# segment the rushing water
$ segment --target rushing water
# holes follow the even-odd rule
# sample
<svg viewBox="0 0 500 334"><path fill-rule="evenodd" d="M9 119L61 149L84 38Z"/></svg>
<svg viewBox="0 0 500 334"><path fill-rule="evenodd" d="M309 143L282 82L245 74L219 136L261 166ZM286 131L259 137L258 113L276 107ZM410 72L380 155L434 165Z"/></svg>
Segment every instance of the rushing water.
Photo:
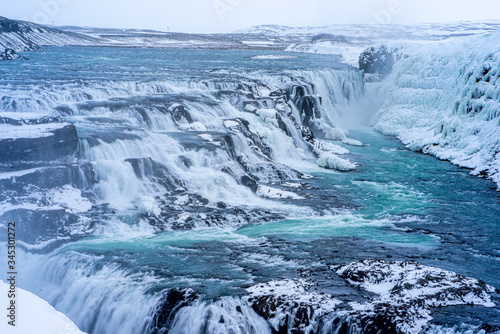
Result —
<svg viewBox="0 0 500 334"><path fill-rule="evenodd" d="M80 142L78 162L92 162L98 176L95 184L86 186L95 209L84 217L93 227L77 235L57 235L58 243L48 238L38 243L25 242L25 251L19 261L22 267L21 286L38 294L67 315L83 330L92 333L130 333L153 332L164 292L173 289L191 288L200 298L180 307L168 323L171 333L268 333L271 327L241 298L249 286L272 280L301 277L306 273L326 291L347 301L358 300L362 294L339 279L328 268L364 259L414 260L482 280L495 287L500 288L500 198L491 181L470 176L467 170L405 148L395 139L383 136L366 127L350 129L350 137L362 142L364 146L346 146L351 152L344 156L359 165L355 171L341 172L319 168L296 132L287 137L258 117L250 118L272 149L271 160L288 165L314 177L298 179L286 167L278 180L263 167L254 169L261 183L298 193L303 199L262 199L221 168L232 166L234 159L224 151L199 143L200 138L165 115L169 106L179 103L187 107L193 119L205 126L194 129L195 134L208 134L217 139L226 130L222 122L242 115L241 96L230 96L242 81L250 87L244 98L272 107L265 91L290 85L311 83L312 95L321 95L325 121L332 126L347 112L355 112L364 89L356 71L336 62L336 57L300 54L284 59L254 59L263 52L251 51L154 50L85 48L49 48L46 52L30 55L31 61L8 64L1 68L2 109L9 112L34 112L56 114L76 127ZM203 224L179 228L174 224L160 229L138 213L135 203L142 196L172 196L178 187L183 187L208 199L212 211L219 202L227 203L217 213L230 215L237 206L254 213L253 220L229 219L223 224ZM500 313L497 308L470 311L461 309L435 314L435 324L444 325L500 323ZM127 159L153 159L167 167L173 182L183 182L173 188L158 181L161 177L138 177ZM250 159L265 159L249 151L237 133L233 144Z"/></svg>

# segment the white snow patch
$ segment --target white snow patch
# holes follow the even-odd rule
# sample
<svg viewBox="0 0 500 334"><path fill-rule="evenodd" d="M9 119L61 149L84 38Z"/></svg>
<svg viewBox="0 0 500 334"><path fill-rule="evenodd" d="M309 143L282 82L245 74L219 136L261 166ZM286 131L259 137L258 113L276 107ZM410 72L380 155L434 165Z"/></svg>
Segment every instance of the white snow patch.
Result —
<svg viewBox="0 0 500 334"><path fill-rule="evenodd" d="M43 169L45 168L41 167L39 168L35 168L31 169L8 172L0 173L0 179L9 179L26 175L34 173Z"/></svg>
<svg viewBox="0 0 500 334"><path fill-rule="evenodd" d="M186 194L186 195L179 196L174 202L175 205L177 205L181 206L186 205L189 201L189 195Z"/></svg>
<svg viewBox="0 0 500 334"><path fill-rule="evenodd" d="M237 121L231 120L225 120L223 123L226 128L231 129L236 128L240 125Z"/></svg>
<svg viewBox="0 0 500 334"><path fill-rule="evenodd" d="M0 140L5 139L31 138L49 137L54 135L51 131L57 130L62 128L68 125L67 123L47 123L49 124L25 125L19 126L7 124L0 124Z"/></svg>
<svg viewBox="0 0 500 334"><path fill-rule="evenodd" d="M145 214L149 216L152 216L159 217L161 211L154 198L149 196L142 196L136 203L136 205L138 209L141 214Z"/></svg>
<svg viewBox="0 0 500 334"><path fill-rule="evenodd" d="M314 145L315 148L321 151L328 152L330 152L334 154L349 154L350 152L349 150L345 148L327 141L315 140Z"/></svg>
<svg viewBox="0 0 500 334"><path fill-rule="evenodd" d="M297 58L296 56L284 55L259 55L251 57L253 59L267 59L271 60L286 59L290 59Z"/></svg>
<svg viewBox="0 0 500 334"><path fill-rule="evenodd" d="M333 169L341 171L350 171L356 169L356 164L355 164L348 160L340 158L333 154L329 153L323 153L320 157L317 162L319 166L325 168L329 169Z"/></svg>
<svg viewBox="0 0 500 334"><path fill-rule="evenodd" d="M342 143L343 143L347 145L353 146L357 146L359 147L363 146L363 143L357 140L349 138L344 138L343 140L342 138Z"/></svg>
<svg viewBox="0 0 500 334"><path fill-rule="evenodd" d="M273 199L302 199L304 198L292 192L282 190L263 185L259 185L257 192L257 195L268 198Z"/></svg>
<svg viewBox="0 0 500 334"><path fill-rule="evenodd" d="M251 104L247 104L244 109L246 109L244 110L250 112L254 112L258 109L256 107Z"/></svg>
<svg viewBox="0 0 500 334"><path fill-rule="evenodd" d="M207 129L205 125L200 122L194 122L192 123L179 125L179 128L184 131L199 132L203 131L207 131Z"/></svg>
<svg viewBox="0 0 500 334"><path fill-rule="evenodd" d="M50 304L34 294L18 287L16 287L17 296L16 300L17 312L15 327L8 325L8 318L4 316L0 324L0 332L6 334L42 333L73 334L84 334L67 316L53 308ZM10 285L0 279L0 294L6 297Z"/></svg>

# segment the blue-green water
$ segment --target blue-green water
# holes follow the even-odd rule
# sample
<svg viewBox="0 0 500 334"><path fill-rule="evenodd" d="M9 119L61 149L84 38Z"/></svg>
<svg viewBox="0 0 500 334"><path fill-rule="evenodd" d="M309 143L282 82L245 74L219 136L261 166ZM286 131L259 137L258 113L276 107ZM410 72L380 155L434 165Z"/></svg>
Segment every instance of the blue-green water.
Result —
<svg viewBox="0 0 500 334"><path fill-rule="evenodd" d="M112 203L105 214L86 217L94 224L89 232L61 237L54 247L30 247L20 260L23 271L21 286L40 295L66 314L84 330L93 333L139 333L145 331L163 291L190 287L207 300L244 295L245 288L260 282L297 277L306 270L325 281L325 275L333 275L332 266L370 258L417 261L479 279L500 289L500 197L491 181L471 176L468 171L428 156L408 150L396 140L362 127L350 130L351 137L365 143L360 147L348 147L351 153L345 157L359 165L355 171L341 172L319 169L312 154L296 167L314 178L300 180L302 200L262 200L220 170L239 161L219 148L196 147L200 134L220 137L231 132L222 125L224 120L242 117L250 121L270 146L277 161L302 157L303 143L282 143L285 137L260 117L241 111L248 100L266 107L275 102L259 93L295 84L332 96L324 99L324 115L334 114L336 106L347 107L356 102L348 86L361 95L360 74L331 56L299 54L287 59L253 59L260 51L156 50L106 48L48 48L45 52L30 54L30 62L13 62L0 67L0 87L3 95L2 108L14 112L50 112L75 125L80 142L77 162L91 162L97 171L98 182L94 186L94 204ZM187 188L208 197L210 209L219 201L244 208L262 207L278 218L217 226L158 230L138 213L135 203L140 196L149 195L168 202L168 190L155 178L137 177L128 162L129 158L142 159L149 158L169 168L169 173L183 180ZM176 102L190 107L192 117L208 129L193 132L177 128L168 111ZM355 294L346 284L333 279L328 292L335 295ZM480 320L492 323L499 319L497 307ZM241 144L239 148L252 158L269 161L261 156ZM281 182L267 181L263 172L260 181L279 188ZM240 82L256 88L238 88ZM242 89L244 94L229 94Z"/></svg>

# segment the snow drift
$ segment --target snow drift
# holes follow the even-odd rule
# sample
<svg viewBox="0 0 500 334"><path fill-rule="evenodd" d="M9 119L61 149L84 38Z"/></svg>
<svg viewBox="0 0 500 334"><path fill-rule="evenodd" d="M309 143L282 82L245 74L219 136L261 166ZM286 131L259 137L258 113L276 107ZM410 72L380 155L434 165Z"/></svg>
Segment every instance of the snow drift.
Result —
<svg viewBox="0 0 500 334"><path fill-rule="evenodd" d="M78 334L84 334L74 323L63 314L56 310L45 301L32 293L16 287L17 296L16 300L19 306L15 327L7 324L6 319L0 323L0 332L8 334L23 333L55 333ZM0 291L3 296L7 296L8 284L0 280Z"/></svg>

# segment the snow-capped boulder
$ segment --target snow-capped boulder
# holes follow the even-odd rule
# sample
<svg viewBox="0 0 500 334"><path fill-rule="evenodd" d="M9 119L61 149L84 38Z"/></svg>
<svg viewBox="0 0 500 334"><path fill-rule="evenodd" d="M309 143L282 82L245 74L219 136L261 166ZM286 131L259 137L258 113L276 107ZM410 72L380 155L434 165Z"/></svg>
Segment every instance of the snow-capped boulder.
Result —
<svg viewBox="0 0 500 334"><path fill-rule="evenodd" d="M49 123L47 124L25 125L20 126L5 124L0 124L1 133L0 134L0 152L2 152L0 162L17 161L50 161L76 154L78 143L78 138L75 126L65 123Z"/></svg>
<svg viewBox="0 0 500 334"><path fill-rule="evenodd" d="M456 305L479 305L487 307L494 307L491 296L495 289L481 281L439 268L427 266L411 261L403 261L387 262L383 260L374 259L357 262L337 268L337 274L353 285L375 294L369 302L364 303L354 302L350 303L353 310L342 316L344 323L361 328L366 332L403 333L414 334L419 333L432 318L431 314L432 308Z"/></svg>
<svg viewBox="0 0 500 334"><path fill-rule="evenodd" d="M255 311L261 316L266 319L273 329L279 333L314 333L318 330L320 318L326 314L335 311L337 305L342 303L328 294L315 292L313 284L303 279L285 279L287 280L273 281L260 284L247 288L249 295L245 297Z"/></svg>
<svg viewBox="0 0 500 334"><path fill-rule="evenodd" d="M27 60L29 59L16 53L16 51L12 49L6 48L3 53L0 53L0 61L5 60Z"/></svg>
<svg viewBox="0 0 500 334"><path fill-rule="evenodd" d="M339 157L331 153L322 153L320 157L317 162L319 166L328 169L333 169L341 171L347 171L354 170L356 169L356 165L350 161L346 159L339 158Z"/></svg>

